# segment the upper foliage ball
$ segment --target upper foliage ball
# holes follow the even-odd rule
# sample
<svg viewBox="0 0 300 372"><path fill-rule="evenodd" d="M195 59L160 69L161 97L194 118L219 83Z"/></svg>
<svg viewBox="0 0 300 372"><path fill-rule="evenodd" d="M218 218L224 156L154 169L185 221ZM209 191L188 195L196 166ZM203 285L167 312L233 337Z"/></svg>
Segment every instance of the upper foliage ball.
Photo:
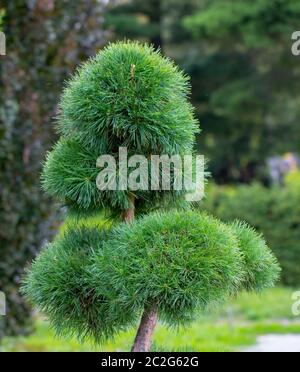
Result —
<svg viewBox="0 0 300 372"><path fill-rule="evenodd" d="M82 213L85 215L89 213L105 210L114 216L120 215L121 211L125 210L131 207L129 197L130 193L127 191L115 190L117 191L103 190L97 188L96 180L100 170L96 165L98 155L96 150L88 149L76 141L69 139L61 138L48 155L44 167L42 177L42 183L45 190L51 195L58 198L68 206L70 210L78 214ZM137 213L142 213L157 209L163 209L169 206L178 205L184 207L186 203L183 197L184 193L176 190L166 191L147 191L139 190L134 192L135 200L135 208Z"/></svg>
<svg viewBox="0 0 300 372"><path fill-rule="evenodd" d="M64 135L74 137L83 144L98 151L99 156L103 153L113 154L118 152L118 147L123 146L130 150L145 154L166 154L190 152L193 146L195 133L199 130L198 124L194 117L193 110L188 100L190 89L188 78L169 60L156 51L152 47L134 42L123 42L110 45L95 57L81 67L65 89L60 106L59 130Z"/></svg>
<svg viewBox="0 0 300 372"><path fill-rule="evenodd" d="M120 299L119 306L125 310L140 311L146 306L152 304L157 304L160 318L171 324L180 324L191 320L198 310L202 310L213 303L223 299L237 290L243 277L243 258L238 248L238 241L230 228L211 217L193 212L173 212L163 214L157 213L144 217L132 225L123 224L115 230L111 239L105 243L105 248L101 253L95 252L96 256L94 268L91 275L96 289L103 290L96 284L109 281Z"/></svg>

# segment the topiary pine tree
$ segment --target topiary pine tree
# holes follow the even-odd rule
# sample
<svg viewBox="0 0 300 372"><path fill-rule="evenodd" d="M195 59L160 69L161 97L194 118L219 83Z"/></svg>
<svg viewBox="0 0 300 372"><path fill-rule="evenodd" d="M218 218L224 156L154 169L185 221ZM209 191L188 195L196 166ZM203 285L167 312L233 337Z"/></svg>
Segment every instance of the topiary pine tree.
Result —
<svg viewBox="0 0 300 372"><path fill-rule="evenodd" d="M70 210L85 216L94 211L107 211L114 217L115 223L98 227L82 226L70 228L45 249L33 264L24 281L23 291L32 303L48 316L58 335L76 335L82 340L87 338L99 343L136 324L141 319L132 351L149 351L152 337L158 318L171 326L190 323L199 312L214 303L218 303L241 290L261 290L274 284L279 274L279 266L260 235L246 225L239 223L229 226L205 214L194 211L183 200L184 192L142 191L100 191L96 185L98 156L108 154L118 158L119 147L127 147L129 154L143 154L148 158L153 154L192 154L195 136L199 127L188 99L190 90L188 78L171 62L151 47L130 42L111 44L82 67L68 84L63 94L58 127L62 137L48 157L44 168L43 183L46 190L68 205Z"/></svg>

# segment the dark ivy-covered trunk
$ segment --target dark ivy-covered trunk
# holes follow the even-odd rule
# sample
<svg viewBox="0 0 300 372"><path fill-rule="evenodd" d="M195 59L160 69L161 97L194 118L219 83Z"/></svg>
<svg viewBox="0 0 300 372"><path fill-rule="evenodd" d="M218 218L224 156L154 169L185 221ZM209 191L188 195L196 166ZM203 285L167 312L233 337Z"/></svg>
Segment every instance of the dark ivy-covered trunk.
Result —
<svg viewBox="0 0 300 372"><path fill-rule="evenodd" d="M104 3L94 0L61 1L53 0L3 0L0 5L5 14L3 27L7 40L7 55L0 57L0 229L0 291L5 294L7 305L7 317L0 316L0 341L4 336L24 334L31 330L31 310L19 293L19 286L24 267L37 253L44 242L52 238L59 224L58 209L45 195L41 190L39 176L42 163L55 138L53 122L57 112L58 97L65 79L81 61L93 54L105 44L108 34L102 31Z"/></svg>

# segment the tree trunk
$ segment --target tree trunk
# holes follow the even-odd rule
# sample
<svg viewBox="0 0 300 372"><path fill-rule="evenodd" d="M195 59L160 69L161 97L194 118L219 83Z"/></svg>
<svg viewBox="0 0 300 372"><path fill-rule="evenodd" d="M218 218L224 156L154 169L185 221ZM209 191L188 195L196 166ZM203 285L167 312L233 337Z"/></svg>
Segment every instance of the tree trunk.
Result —
<svg viewBox="0 0 300 372"><path fill-rule="evenodd" d="M123 212L122 218L124 222L128 223L132 223L134 221L135 217L135 197L133 196L132 195L129 199L131 206L131 207Z"/></svg>
<svg viewBox="0 0 300 372"><path fill-rule="evenodd" d="M135 340L134 344L132 348L132 352L149 352L151 346L152 336L158 319L157 306L153 305L153 307L145 308ZM130 200L131 207L123 212L122 218L124 222L129 223L133 223L135 216L135 198L136 197L132 196L128 199Z"/></svg>
<svg viewBox="0 0 300 372"><path fill-rule="evenodd" d="M134 352L149 352L151 347L153 333L155 328L157 324L158 318L157 305L153 305L153 306L145 309L141 321L135 340L134 344L131 351Z"/></svg>

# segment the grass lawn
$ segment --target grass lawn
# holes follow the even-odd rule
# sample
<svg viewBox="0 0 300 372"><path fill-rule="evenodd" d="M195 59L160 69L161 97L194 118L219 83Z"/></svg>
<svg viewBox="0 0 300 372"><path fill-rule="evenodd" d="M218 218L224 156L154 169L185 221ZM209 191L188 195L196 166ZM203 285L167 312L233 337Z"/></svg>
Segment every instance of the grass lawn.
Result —
<svg viewBox="0 0 300 372"><path fill-rule="evenodd" d="M238 351L245 347L254 345L258 336L268 334L286 334L295 333L300 334L300 319L293 316L291 311L293 290L278 288L264 292L262 295L244 294L221 311L212 313L208 315L199 317L198 321L188 328L176 330L171 330L161 325L157 328L154 339L154 350L171 351L203 351L213 352ZM83 345L74 340L56 338L46 321L37 320L36 333L26 338L9 338L4 340L1 351L35 351L39 352L46 351L129 351L134 335L133 331L120 334L114 341L96 348L88 344Z"/></svg>

